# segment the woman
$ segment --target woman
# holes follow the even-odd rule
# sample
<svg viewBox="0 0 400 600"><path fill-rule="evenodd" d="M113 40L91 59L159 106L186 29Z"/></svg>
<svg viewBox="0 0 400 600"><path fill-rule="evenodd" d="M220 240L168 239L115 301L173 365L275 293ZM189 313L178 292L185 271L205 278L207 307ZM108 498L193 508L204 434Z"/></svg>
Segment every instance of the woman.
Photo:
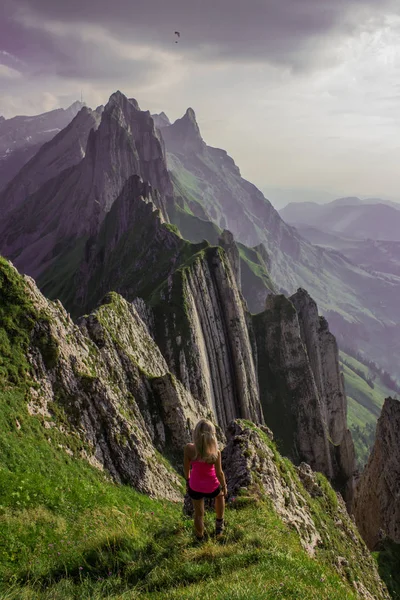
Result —
<svg viewBox="0 0 400 600"><path fill-rule="evenodd" d="M184 450L184 473L186 480L188 493L192 500L194 508L194 524L196 536L200 541L204 537L204 498L215 498L216 522L216 537L222 536L224 526L224 516L225 502L224 498L227 494L226 482L221 463L221 453L218 448L215 427L210 421L203 419L196 424L193 436L193 443L187 444Z"/></svg>

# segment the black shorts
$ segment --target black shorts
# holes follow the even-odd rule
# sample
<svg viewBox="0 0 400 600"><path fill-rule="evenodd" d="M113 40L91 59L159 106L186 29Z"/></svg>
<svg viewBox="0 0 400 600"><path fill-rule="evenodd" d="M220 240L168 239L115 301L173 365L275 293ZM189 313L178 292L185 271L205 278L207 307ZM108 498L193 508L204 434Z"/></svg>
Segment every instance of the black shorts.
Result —
<svg viewBox="0 0 400 600"><path fill-rule="evenodd" d="M214 498L219 495L219 494L221 490L221 486L219 485L214 491L210 493L198 492L191 489L189 485L188 490L188 495L194 500L200 500L204 498Z"/></svg>

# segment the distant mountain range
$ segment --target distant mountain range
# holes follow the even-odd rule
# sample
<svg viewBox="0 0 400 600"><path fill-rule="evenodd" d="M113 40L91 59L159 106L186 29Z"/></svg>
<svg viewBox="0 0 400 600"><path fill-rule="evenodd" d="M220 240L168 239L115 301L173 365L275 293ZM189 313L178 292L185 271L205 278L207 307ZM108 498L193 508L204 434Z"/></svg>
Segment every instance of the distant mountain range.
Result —
<svg viewBox="0 0 400 600"><path fill-rule="evenodd" d="M327 204L319 204L311 202L303 203L290 203L280 211L281 217L288 223L294 226L312 226L322 231L353 239L362 240L368 239L390 241L400 241L400 205L393 202L376 199L361 200L356 197L338 199Z"/></svg>
<svg viewBox="0 0 400 600"><path fill-rule="evenodd" d="M66 109L58 109L35 116L18 116L8 119L0 116L0 191L36 153L44 143L51 139L69 124L84 105L77 101Z"/></svg>

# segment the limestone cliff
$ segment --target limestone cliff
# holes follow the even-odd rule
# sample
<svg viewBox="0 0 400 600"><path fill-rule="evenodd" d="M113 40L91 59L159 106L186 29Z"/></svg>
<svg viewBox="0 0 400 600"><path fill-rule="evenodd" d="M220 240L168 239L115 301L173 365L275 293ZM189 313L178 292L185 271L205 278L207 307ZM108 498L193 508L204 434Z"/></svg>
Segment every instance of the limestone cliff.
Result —
<svg viewBox="0 0 400 600"><path fill-rule="evenodd" d="M386 536L400 544L400 401L388 397L385 402L377 425L375 443L367 465L356 487L354 507L354 513L359 530L368 546L373 549L382 537Z"/></svg>
<svg viewBox="0 0 400 600"><path fill-rule="evenodd" d="M252 317L256 341L260 397L266 421L273 430L282 451L297 462L305 459L314 469L325 473L342 491L350 502L352 495L352 479L355 468L354 450L350 433L347 428L347 407L339 366L338 350L334 338L319 319L316 305L307 294L300 292L290 300L282 296L268 296L265 311Z"/></svg>
<svg viewBox="0 0 400 600"><path fill-rule="evenodd" d="M229 261L223 249L210 247L202 250L172 276L152 297L150 302L155 316L155 336L171 370L192 394L196 398L215 415L220 426L224 428L237 415L262 423L263 418L258 395L258 386L249 335L246 324L246 312Z"/></svg>

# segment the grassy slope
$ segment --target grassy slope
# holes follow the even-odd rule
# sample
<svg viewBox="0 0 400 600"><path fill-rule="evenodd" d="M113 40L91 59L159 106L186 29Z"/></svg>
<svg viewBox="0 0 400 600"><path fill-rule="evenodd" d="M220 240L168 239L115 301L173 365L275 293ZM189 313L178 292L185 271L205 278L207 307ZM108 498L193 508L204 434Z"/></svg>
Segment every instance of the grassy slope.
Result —
<svg viewBox="0 0 400 600"><path fill-rule="evenodd" d="M358 360L341 351L340 353L341 367L344 373L346 393L348 398L348 423L353 435L358 464L361 468L366 462L372 447L377 419L379 418L384 399L394 394L382 381L380 377L375 377L373 390L368 383L353 369L364 372L365 377L369 377L369 368Z"/></svg>
<svg viewBox="0 0 400 600"><path fill-rule="evenodd" d="M0 266L0 354L1 358L0 415L0 595L3 600L19 600L39 598L56 600L110 598L197 598L245 598L348 599L354 598L350 585L340 580L332 565L332 553L328 545L319 552L318 560L312 559L301 549L297 535L280 521L267 501L241 497L227 511L228 529L222 543L211 539L201 546L195 544L192 533L192 522L182 515L181 505L150 499L125 486L118 486L78 457L83 444L75 437L54 427L44 428L44 421L59 423L63 415L55 411L53 417L29 416L26 406L26 396L29 385L29 368L25 356L33 323L39 316L27 299L21 278L1 259ZM324 520L331 536L334 532L334 495L330 506L320 499L312 500L316 517ZM361 565L352 565L349 579L357 577ZM289 470L294 467L277 456L277 460ZM212 530L212 515L207 517L208 531ZM72 451L73 457L64 451L66 447Z"/></svg>

